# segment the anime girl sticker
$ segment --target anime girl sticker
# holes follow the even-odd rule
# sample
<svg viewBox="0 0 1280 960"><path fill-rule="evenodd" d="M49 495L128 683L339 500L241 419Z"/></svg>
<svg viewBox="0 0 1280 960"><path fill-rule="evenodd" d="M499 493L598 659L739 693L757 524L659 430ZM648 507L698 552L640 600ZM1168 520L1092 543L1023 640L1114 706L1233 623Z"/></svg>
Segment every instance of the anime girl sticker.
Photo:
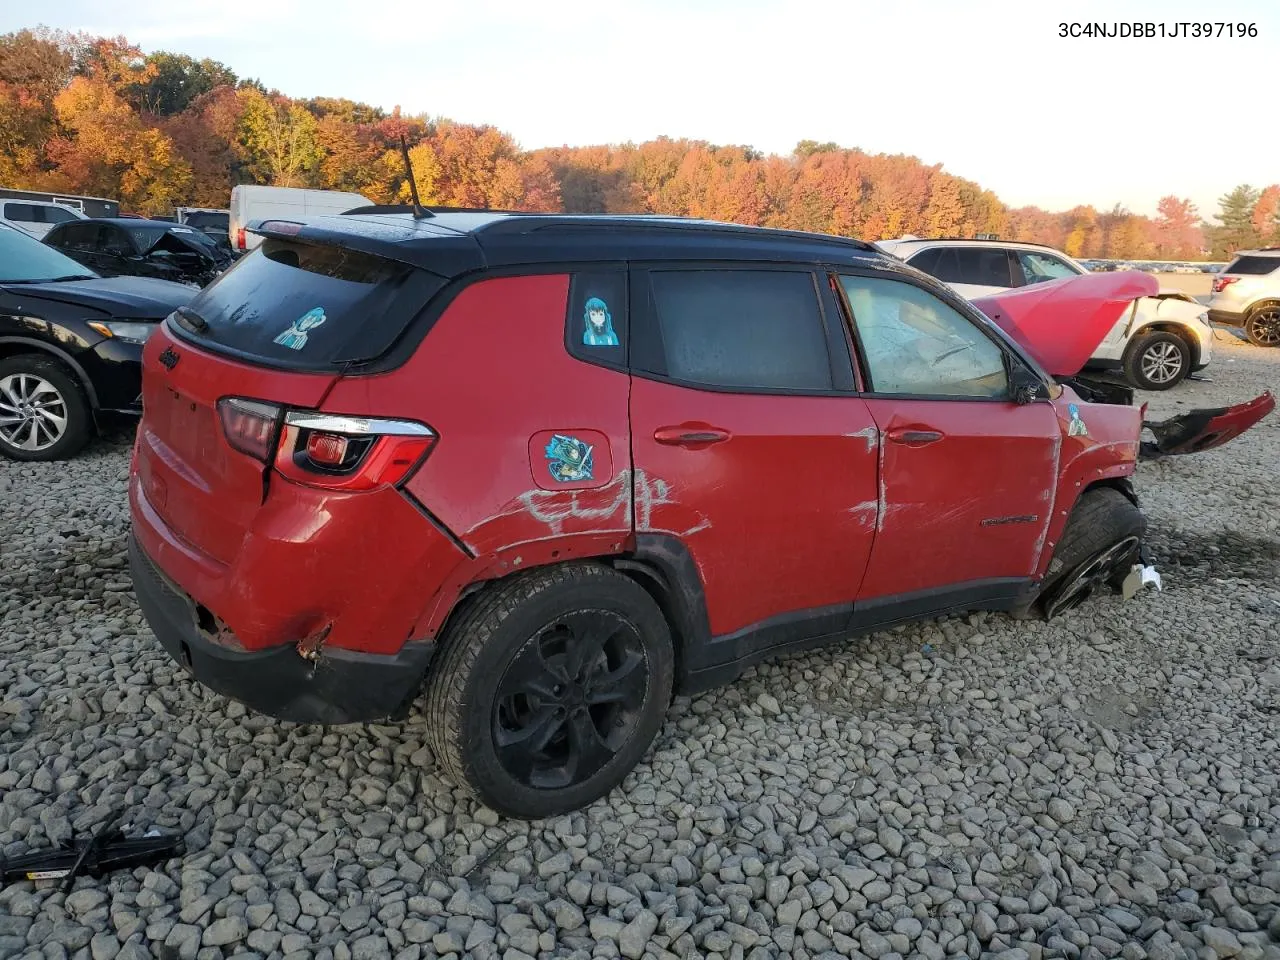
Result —
<svg viewBox="0 0 1280 960"><path fill-rule="evenodd" d="M619 346L619 339L613 328L611 314L605 301L597 297L591 297L586 301L584 309L584 321L583 344L590 346Z"/></svg>
<svg viewBox="0 0 1280 960"><path fill-rule="evenodd" d="M554 480L564 483L576 482L593 479L593 447L580 439L568 435L554 434L547 444L544 450L549 472Z"/></svg>
<svg viewBox="0 0 1280 960"><path fill-rule="evenodd" d="M294 350L301 350L306 346L308 339L308 331L312 330L326 322L326 316L323 309L319 307L315 307L305 313L292 323L289 328L272 340L276 344L288 347Z"/></svg>
<svg viewBox="0 0 1280 960"><path fill-rule="evenodd" d="M1079 410L1076 404L1072 403L1068 405L1068 410L1070 417L1068 432L1068 436L1088 436L1088 431L1086 425L1080 416Z"/></svg>

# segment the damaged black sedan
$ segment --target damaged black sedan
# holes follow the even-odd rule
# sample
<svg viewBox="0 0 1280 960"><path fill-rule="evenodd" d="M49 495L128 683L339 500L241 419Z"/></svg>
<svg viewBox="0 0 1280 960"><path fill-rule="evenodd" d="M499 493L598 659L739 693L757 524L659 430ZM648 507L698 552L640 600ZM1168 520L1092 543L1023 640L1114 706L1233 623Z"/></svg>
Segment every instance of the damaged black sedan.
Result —
<svg viewBox="0 0 1280 960"><path fill-rule="evenodd" d="M181 282L202 287L232 264L230 252L220 248L202 232L189 227L168 222L126 218L70 221L52 229L42 241L103 276L141 276Z"/></svg>

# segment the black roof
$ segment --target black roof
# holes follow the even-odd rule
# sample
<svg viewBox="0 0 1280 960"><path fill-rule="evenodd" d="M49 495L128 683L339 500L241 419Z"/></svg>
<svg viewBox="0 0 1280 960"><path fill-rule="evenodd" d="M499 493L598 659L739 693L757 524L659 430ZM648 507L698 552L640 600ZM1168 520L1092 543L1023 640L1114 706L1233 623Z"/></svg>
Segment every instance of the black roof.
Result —
<svg viewBox="0 0 1280 960"><path fill-rule="evenodd" d="M407 263L447 277L481 268L544 263L641 260L743 260L829 263L860 261L886 262L891 258L867 242L821 234L658 215L546 214L437 208L430 217L415 219L410 213L348 213L307 219L304 223L274 219L251 222L249 229L263 236L331 244Z"/></svg>
<svg viewBox="0 0 1280 960"><path fill-rule="evenodd" d="M105 223L128 228L135 228L141 226L150 226L160 229L172 229L176 227L181 227L189 230L193 229L172 221L132 217L124 217L112 218L103 217L99 218L89 218L96 223Z"/></svg>

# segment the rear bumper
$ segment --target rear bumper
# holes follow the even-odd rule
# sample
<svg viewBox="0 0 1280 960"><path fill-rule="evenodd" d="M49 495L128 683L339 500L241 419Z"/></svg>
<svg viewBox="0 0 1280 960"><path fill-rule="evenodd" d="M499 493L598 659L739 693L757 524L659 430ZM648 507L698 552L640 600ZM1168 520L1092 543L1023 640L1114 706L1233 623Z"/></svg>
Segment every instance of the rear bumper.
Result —
<svg viewBox="0 0 1280 960"><path fill-rule="evenodd" d="M409 642L396 655L375 655L321 646L319 656L314 660L303 658L293 643L257 651L238 650L216 642L200 629L196 601L164 577L131 534L129 540L130 570L138 602L146 620L164 649L200 683L259 712L286 721L329 724L377 721L401 716L409 709L437 647L431 642Z"/></svg>

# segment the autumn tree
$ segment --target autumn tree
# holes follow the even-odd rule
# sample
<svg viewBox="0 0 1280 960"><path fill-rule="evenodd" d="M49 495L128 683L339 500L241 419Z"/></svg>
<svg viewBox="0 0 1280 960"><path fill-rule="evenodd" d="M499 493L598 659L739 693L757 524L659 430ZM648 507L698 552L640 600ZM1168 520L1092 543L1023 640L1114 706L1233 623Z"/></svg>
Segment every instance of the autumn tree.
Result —
<svg viewBox="0 0 1280 960"><path fill-rule="evenodd" d="M1159 199L1154 226L1157 255L1172 259L1193 257L1199 255L1203 237L1199 225L1199 215L1194 204L1189 200L1170 195Z"/></svg>
<svg viewBox="0 0 1280 960"><path fill-rule="evenodd" d="M52 139L47 149L63 176L81 190L103 196L118 196L127 207L145 213L162 213L185 201L192 179L190 166L175 151L172 140L159 130L147 127L129 105L101 78L76 77L54 100L59 122L66 133Z"/></svg>
<svg viewBox="0 0 1280 960"><path fill-rule="evenodd" d="M243 106L238 139L250 168L259 179L271 185L288 187L307 186L322 157L317 134L318 124L315 117L304 108L279 95L269 96L250 86L239 91Z"/></svg>
<svg viewBox="0 0 1280 960"><path fill-rule="evenodd" d="M46 31L23 30L0 37L0 184L26 183L32 186L42 186L52 167L45 152L45 145L58 128L54 100L70 80L74 64L73 45L67 36Z"/></svg>
<svg viewBox="0 0 1280 960"><path fill-rule="evenodd" d="M1274 243L1280 240L1280 185L1271 185L1261 191L1252 211L1251 222L1252 228L1260 243Z"/></svg>

